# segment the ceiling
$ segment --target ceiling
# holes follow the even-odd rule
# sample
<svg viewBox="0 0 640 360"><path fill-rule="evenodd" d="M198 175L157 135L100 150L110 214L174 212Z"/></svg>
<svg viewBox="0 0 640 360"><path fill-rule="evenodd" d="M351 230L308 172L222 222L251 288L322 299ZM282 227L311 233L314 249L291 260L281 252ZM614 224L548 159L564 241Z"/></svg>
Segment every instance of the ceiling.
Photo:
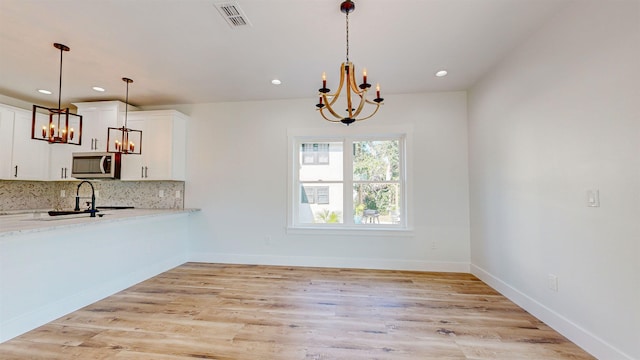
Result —
<svg viewBox="0 0 640 360"><path fill-rule="evenodd" d="M327 73L328 87L338 81L340 63L345 60L345 16L339 10L340 0L240 0L236 2L251 25L231 28L215 6L224 0L0 0L0 94L39 104L57 105L60 52L51 45L56 41L72 48L63 56L62 104L83 101L125 99L126 84L120 78L128 77L134 80L129 89L129 103L139 106L149 106L211 102L300 98L315 98L323 70ZM369 82L381 84L383 95L437 91L466 90L502 58L571 0L355 0L357 10L350 14L350 59L358 70L367 67ZM448 70L449 76L438 78L433 74L440 69ZM52 95L38 94L37 89L51 89ZM93 90L92 85L107 89L102 94ZM278 86L270 84L275 77L283 83Z"/></svg>

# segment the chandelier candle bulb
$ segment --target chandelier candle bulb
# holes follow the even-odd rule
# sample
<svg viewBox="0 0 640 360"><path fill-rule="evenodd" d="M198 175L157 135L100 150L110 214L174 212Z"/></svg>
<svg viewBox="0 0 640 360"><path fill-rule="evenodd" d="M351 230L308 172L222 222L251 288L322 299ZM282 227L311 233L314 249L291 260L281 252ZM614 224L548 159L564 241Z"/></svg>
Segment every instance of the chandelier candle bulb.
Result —
<svg viewBox="0 0 640 360"><path fill-rule="evenodd" d="M367 84L367 71L365 67L363 70L363 84Z"/></svg>
<svg viewBox="0 0 640 360"><path fill-rule="evenodd" d="M380 86L378 83L376 86L376 90L377 98L380 98Z"/></svg>

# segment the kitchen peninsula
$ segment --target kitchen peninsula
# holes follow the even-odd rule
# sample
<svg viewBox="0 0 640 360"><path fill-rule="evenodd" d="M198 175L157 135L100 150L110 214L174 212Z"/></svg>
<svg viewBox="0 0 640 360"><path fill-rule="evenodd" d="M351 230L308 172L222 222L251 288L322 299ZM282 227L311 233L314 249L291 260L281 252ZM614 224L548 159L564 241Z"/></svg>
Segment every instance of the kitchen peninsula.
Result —
<svg viewBox="0 0 640 360"><path fill-rule="evenodd" d="M130 209L126 210L105 211L103 217L80 217L50 220L48 215L32 211L0 216L0 343L158 274L186 262L188 253L188 223L190 214L194 214L197 210L181 209Z"/></svg>

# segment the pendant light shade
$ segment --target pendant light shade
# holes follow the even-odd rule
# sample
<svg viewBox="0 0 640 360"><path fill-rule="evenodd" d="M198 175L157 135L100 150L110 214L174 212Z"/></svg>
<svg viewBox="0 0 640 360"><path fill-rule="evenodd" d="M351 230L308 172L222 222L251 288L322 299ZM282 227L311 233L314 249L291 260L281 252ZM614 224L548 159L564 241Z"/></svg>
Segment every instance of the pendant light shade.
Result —
<svg viewBox="0 0 640 360"><path fill-rule="evenodd" d="M81 145L82 137L82 116L70 112L68 108L62 109L61 104L62 74L62 63L63 53L70 50L68 46L58 43L54 43L53 46L60 51L60 68L59 77L58 108L50 108L33 104L32 119L31 139L46 141L52 144L62 144Z"/></svg>
<svg viewBox="0 0 640 360"><path fill-rule="evenodd" d="M118 128L108 127L107 144L107 152L125 154L140 155L142 148L142 131L140 130L129 129L127 126L128 110L128 96L129 84L133 82L133 80L125 77L121 79L126 83L125 114L123 126Z"/></svg>

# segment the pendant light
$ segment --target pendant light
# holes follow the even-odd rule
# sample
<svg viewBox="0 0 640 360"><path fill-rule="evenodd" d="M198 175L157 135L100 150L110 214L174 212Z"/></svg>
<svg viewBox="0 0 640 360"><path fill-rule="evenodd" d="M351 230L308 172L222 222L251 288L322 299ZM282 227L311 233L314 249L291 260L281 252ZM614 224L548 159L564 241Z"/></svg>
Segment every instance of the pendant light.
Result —
<svg viewBox="0 0 640 360"><path fill-rule="evenodd" d="M133 82L133 80L125 77L121 79L127 84L126 87L125 114L123 127L117 128L108 127L107 148L107 152L115 153L139 155L141 154L142 144L142 130L135 130L127 128L128 112L128 100L129 84Z"/></svg>
<svg viewBox="0 0 640 360"><path fill-rule="evenodd" d="M62 76L62 67L63 53L71 50L68 46L58 43L54 43L53 46L60 51L60 68L59 75L58 108L49 108L37 105L33 105L32 120L31 139L46 141L52 144L62 144L81 145L82 131L82 116L69 112L69 108L61 109L61 102Z"/></svg>

